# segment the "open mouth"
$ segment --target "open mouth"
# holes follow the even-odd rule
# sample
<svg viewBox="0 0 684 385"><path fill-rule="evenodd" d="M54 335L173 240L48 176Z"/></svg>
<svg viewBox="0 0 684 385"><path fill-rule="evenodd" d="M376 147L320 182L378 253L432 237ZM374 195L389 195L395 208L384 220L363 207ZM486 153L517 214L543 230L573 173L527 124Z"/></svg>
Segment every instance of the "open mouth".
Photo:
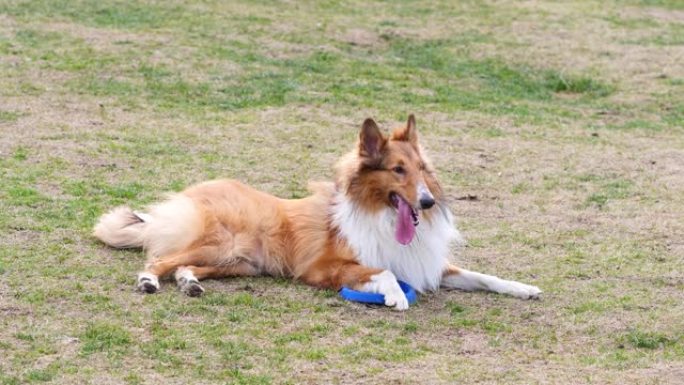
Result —
<svg viewBox="0 0 684 385"><path fill-rule="evenodd" d="M415 229L419 222L417 211L402 197L396 193L390 193L390 199L395 208L397 209L398 213L395 235L397 241L403 245L407 245L411 242L415 235Z"/></svg>

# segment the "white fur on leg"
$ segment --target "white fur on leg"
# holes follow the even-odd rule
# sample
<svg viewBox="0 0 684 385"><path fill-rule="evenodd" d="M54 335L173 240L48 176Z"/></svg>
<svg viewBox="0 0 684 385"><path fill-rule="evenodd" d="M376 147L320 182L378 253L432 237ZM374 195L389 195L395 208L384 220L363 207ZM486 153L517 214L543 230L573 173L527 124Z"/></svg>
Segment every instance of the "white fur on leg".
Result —
<svg viewBox="0 0 684 385"><path fill-rule="evenodd" d="M361 291L384 294L385 298L385 306L393 307L397 310L405 310L409 308L408 300L398 283L397 279L393 273L387 270L386 270L378 274L372 275L369 282L363 284Z"/></svg>
<svg viewBox="0 0 684 385"><path fill-rule="evenodd" d="M458 274L452 274L444 276L441 283L442 287L449 288L459 289L467 291L482 290L505 294L524 299L538 299L542 291L537 287L510 280L504 280L494 276L474 272L459 268Z"/></svg>
<svg viewBox="0 0 684 385"><path fill-rule="evenodd" d="M150 294L154 293L158 291L160 287L159 281L157 276L148 272L139 272L137 280L137 287L139 291Z"/></svg>
<svg viewBox="0 0 684 385"><path fill-rule="evenodd" d="M176 270L174 275L178 286L181 291L187 295L193 297L199 296L203 294L204 290L200 285L198 279L194 275L191 270L186 267L181 267Z"/></svg>

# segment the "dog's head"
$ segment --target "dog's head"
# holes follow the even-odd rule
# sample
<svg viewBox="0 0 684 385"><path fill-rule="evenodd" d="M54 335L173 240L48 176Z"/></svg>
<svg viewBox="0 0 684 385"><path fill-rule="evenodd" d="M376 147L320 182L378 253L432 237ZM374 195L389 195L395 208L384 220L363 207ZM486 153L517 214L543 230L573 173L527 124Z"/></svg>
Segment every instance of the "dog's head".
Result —
<svg viewBox="0 0 684 385"><path fill-rule="evenodd" d="M375 212L389 208L396 212L397 217L396 240L403 244L408 244L412 240L421 217L430 218L431 208L442 198L442 192L432 167L420 145L414 116L410 115L405 126L395 129L390 136L385 136L372 119L365 119L361 129L357 149L348 154L338 165L338 188L342 189L360 208L368 212Z"/></svg>

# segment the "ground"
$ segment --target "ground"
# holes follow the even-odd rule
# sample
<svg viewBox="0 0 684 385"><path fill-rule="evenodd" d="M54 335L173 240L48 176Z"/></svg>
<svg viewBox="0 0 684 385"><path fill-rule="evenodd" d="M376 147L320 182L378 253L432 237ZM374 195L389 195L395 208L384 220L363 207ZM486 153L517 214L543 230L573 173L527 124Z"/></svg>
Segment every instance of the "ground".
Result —
<svg viewBox="0 0 684 385"><path fill-rule="evenodd" d="M73 384L215 384L350 384L676 384L684 377L684 3L677 0L557 1L223 1L1 0L0 11L0 384L38 383ZM142 252L109 250L90 235L95 220L107 209L123 203L139 208L189 184L217 177L235 177L284 198L305 196L307 180L329 180L335 159L352 147L362 120L372 115L385 129L403 123L410 112L416 114L422 141L437 168L467 245L453 252L460 266L540 286L545 292L541 301L524 301L493 294L446 291L421 296L408 312L343 302L335 292L317 290L285 280L265 278L208 281L203 298L186 298L168 281L159 294L146 296L135 292L135 274L145 261Z"/></svg>

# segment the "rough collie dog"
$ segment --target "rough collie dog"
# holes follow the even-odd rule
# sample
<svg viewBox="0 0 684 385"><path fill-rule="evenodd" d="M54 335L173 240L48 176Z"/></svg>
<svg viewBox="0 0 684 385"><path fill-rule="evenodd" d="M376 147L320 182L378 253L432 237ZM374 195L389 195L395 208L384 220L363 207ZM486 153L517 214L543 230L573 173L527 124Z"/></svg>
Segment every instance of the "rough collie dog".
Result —
<svg viewBox="0 0 684 385"><path fill-rule="evenodd" d="M102 216L94 230L94 235L108 245L117 248L144 248L149 260L138 276L137 287L142 293L155 293L160 289L159 278L173 275L181 291L190 296L198 296L205 292L198 281L207 278L266 275L290 277L313 286L337 290L344 286L363 291L384 294L385 305L401 310L408 309L408 302L396 279L407 282L420 292L433 291L441 287L465 290L486 290L526 299L537 298L542 292L536 287L462 269L449 263L449 243L459 237L434 170L419 143L415 120L412 114L405 125L386 137L371 118L363 122L357 147L338 162L335 183L320 183L311 186L312 195L302 199L286 200L258 191L235 180L220 180L201 183L150 207L145 214L122 206Z"/></svg>

